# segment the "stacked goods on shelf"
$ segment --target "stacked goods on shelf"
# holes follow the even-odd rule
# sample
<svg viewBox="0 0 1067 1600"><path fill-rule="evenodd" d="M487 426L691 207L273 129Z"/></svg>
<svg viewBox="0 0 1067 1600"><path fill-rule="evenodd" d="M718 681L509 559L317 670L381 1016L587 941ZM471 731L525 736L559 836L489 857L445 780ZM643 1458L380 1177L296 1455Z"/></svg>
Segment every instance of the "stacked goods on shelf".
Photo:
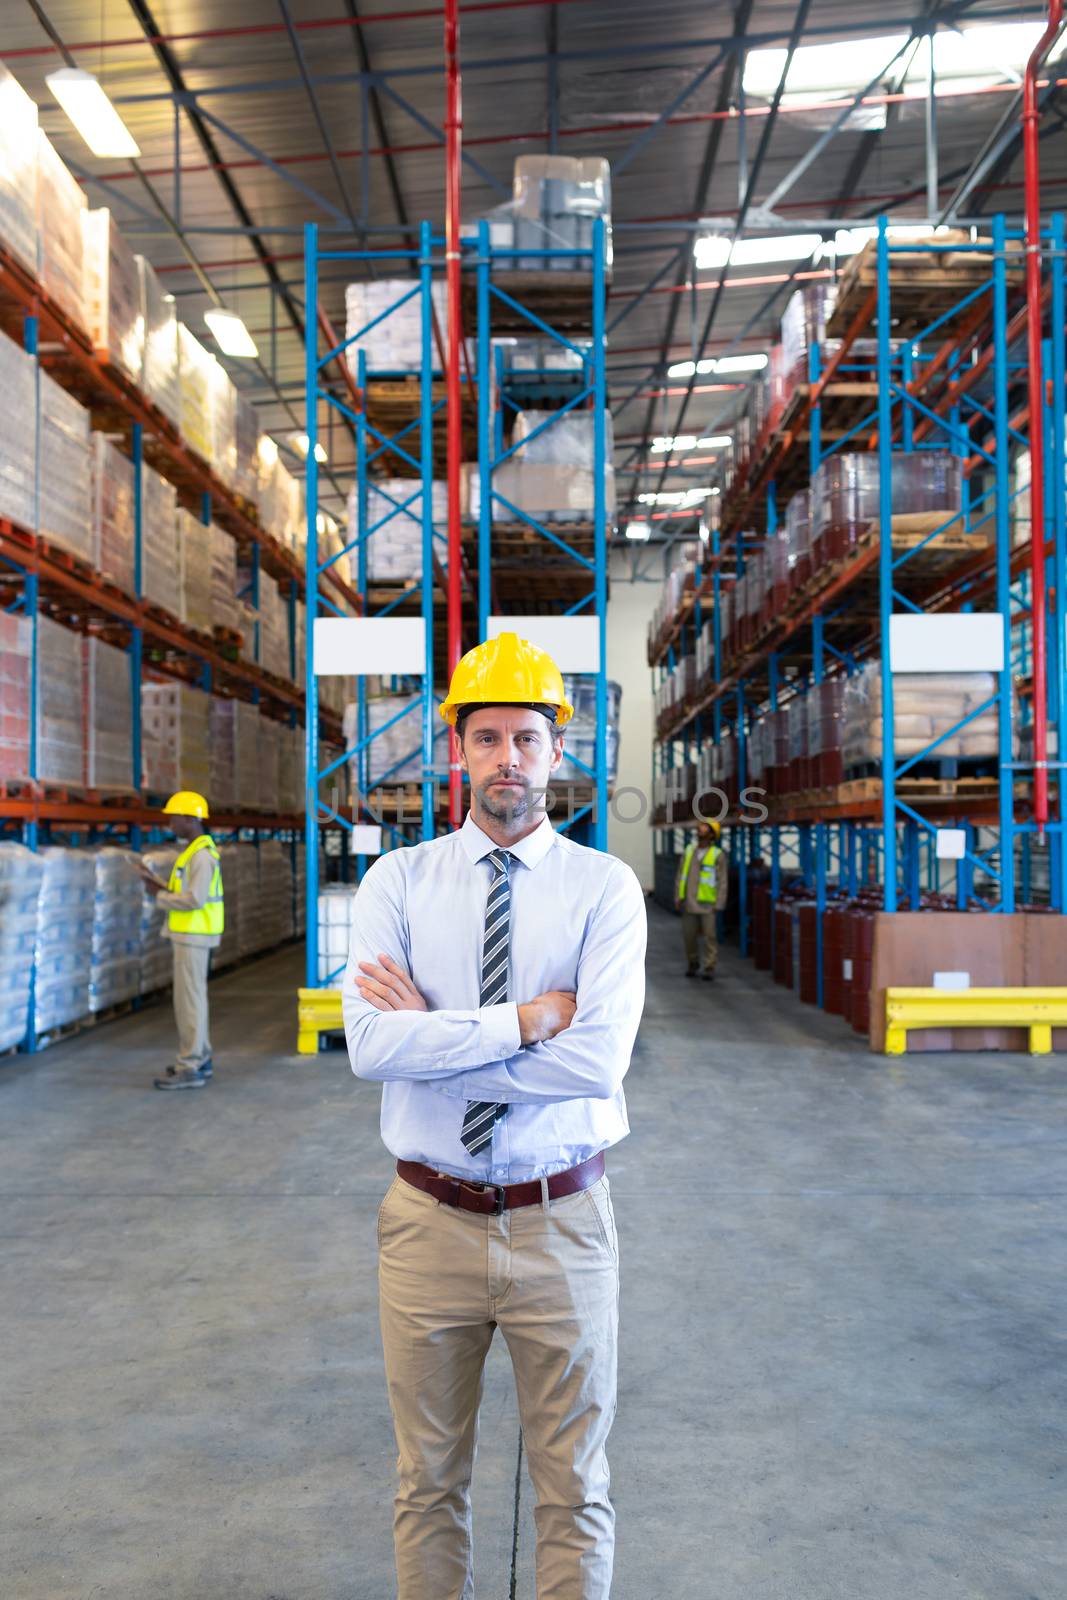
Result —
<svg viewBox="0 0 1067 1600"><path fill-rule="evenodd" d="M93 561L93 528L90 483L90 428L88 411L45 373L39 374L39 533L91 565Z"/></svg>
<svg viewBox="0 0 1067 1600"><path fill-rule="evenodd" d="M0 243L32 273L36 273L38 261L37 224L37 163L38 117L37 106L5 67L0 66Z"/></svg>
<svg viewBox="0 0 1067 1600"><path fill-rule="evenodd" d="M766 739L764 776L766 790L773 796L789 793L790 767L789 707L783 707L769 713L766 719Z"/></svg>
<svg viewBox="0 0 1067 1600"><path fill-rule="evenodd" d="M213 524L210 529L211 577L210 619L212 628L231 632L241 632L241 619L237 597L238 571L236 543L229 532Z"/></svg>
<svg viewBox="0 0 1067 1600"><path fill-rule="evenodd" d="M371 583L421 583L423 539L422 518L422 491L418 479L371 480L367 488L365 527L366 567L367 581ZM435 530L447 529L447 483L435 479L432 484L431 517ZM348 500L348 524L346 544L359 538L357 489L353 487ZM433 551L447 572L447 544L443 539L433 538Z"/></svg>
<svg viewBox="0 0 1067 1600"><path fill-rule="evenodd" d="M32 645L32 620L14 612L0 613L0 781L20 781L29 777L31 708Z"/></svg>
<svg viewBox="0 0 1067 1600"><path fill-rule="evenodd" d="M559 767L552 777L552 782L563 781L590 784L594 782L597 771L596 756L596 677L592 675L565 675L564 680L564 693L575 709L573 717L564 730L564 754ZM607 686L606 779L612 785L617 777L619 738L619 722L622 690L619 684L609 680Z"/></svg>
<svg viewBox="0 0 1067 1600"><path fill-rule="evenodd" d="M283 814L290 815L301 814L304 809L304 736L302 728L279 726L278 741L279 767L278 774L278 808Z"/></svg>
<svg viewBox="0 0 1067 1600"><path fill-rule="evenodd" d="M143 788L150 793L166 795L183 788L207 795L210 787L209 696L202 691L180 683L143 683L141 687L142 739L144 770Z"/></svg>
<svg viewBox="0 0 1067 1600"><path fill-rule="evenodd" d="M207 458L223 483L231 490L235 489L237 464L236 413L237 394L234 384L221 364L212 357L212 364L208 370L208 421L211 449Z"/></svg>
<svg viewBox="0 0 1067 1600"><path fill-rule="evenodd" d="M280 594L278 584L266 574L261 574L259 581L259 663L264 670L278 678L292 680L290 653L288 608L286 600Z"/></svg>
<svg viewBox="0 0 1067 1600"><path fill-rule="evenodd" d="M236 886L237 957L242 959L255 953L264 946L260 914L259 891L258 846L250 843L239 844L234 847L232 870L228 873L223 867L224 894L228 894L230 884Z"/></svg>
<svg viewBox="0 0 1067 1600"><path fill-rule="evenodd" d="M417 279L386 279L348 284L346 291L346 339L353 340L366 327L369 332L347 347L346 354L351 373L358 374L358 350L365 352L367 370L374 373L419 372L422 364L422 298ZM431 298L435 320L442 337L446 337L447 319L446 284L435 278L431 285ZM431 360L436 367L439 363L436 346L432 346Z"/></svg>
<svg viewBox="0 0 1067 1600"><path fill-rule="evenodd" d="M186 510L180 509L177 513L178 578L179 612L181 621L188 627L207 634L211 634L213 621L212 602L213 578L212 529Z"/></svg>
<svg viewBox="0 0 1067 1600"><path fill-rule="evenodd" d="M846 680L838 675L814 685L805 699L808 711L807 743L812 787L825 787L840 784L844 778L843 747L843 709Z"/></svg>
<svg viewBox="0 0 1067 1600"><path fill-rule="evenodd" d="M37 523L36 500L36 441L32 420L36 411L36 366L34 358L0 332L0 390L5 398L0 413L0 517L8 519L27 531L35 531ZM4 80L0 77L0 92Z"/></svg>
<svg viewBox="0 0 1067 1600"><path fill-rule="evenodd" d="M255 502L257 496L259 463L258 456L259 435L257 414L254 405L234 391L234 467L233 488L235 493L251 505Z"/></svg>
<svg viewBox="0 0 1067 1600"><path fill-rule="evenodd" d="M797 289L787 303L780 323L780 335L782 355L782 371L787 395L791 395L797 386L807 384L809 380L811 350L818 345L823 364L835 353L839 342L826 343L826 326L836 302L836 286L823 282L816 282Z"/></svg>
<svg viewBox="0 0 1067 1600"><path fill-rule="evenodd" d="M92 919L91 956L88 991L88 1011L93 1014L133 997L141 991L141 952L142 886L139 874L139 857L134 851L118 848L103 848L90 854L95 868L95 889Z"/></svg>
<svg viewBox="0 0 1067 1600"><path fill-rule="evenodd" d="M785 706L789 747L788 792L795 793L812 787L808 754L808 717L807 696L798 693Z"/></svg>
<svg viewBox="0 0 1067 1600"><path fill-rule="evenodd" d="M490 240L494 249L515 249L531 253L518 257L513 265L520 271L592 272L590 262L579 257L545 255L546 250L592 250L594 219L601 216L605 221L605 267L610 270L612 259L611 236L611 182L609 162L595 157L576 158L554 155L519 156L514 164L512 200L489 213Z"/></svg>
<svg viewBox="0 0 1067 1600"><path fill-rule="evenodd" d="M329 983L331 987L340 987L341 975L347 962L357 887L353 885L334 884L320 891L318 899L318 984L323 985Z"/></svg>
<svg viewBox="0 0 1067 1600"><path fill-rule="evenodd" d="M217 363L211 354L182 322L178 322L179 373L181 401L181 432L186 444L206 462L210 462L213 447L211 397Z"/></svg>
<svg viewBox="0 0 1067 1600"><path fill-rule="evenodd" d="M3 842L0 846L0 1050L7 1050L19 1044L27 1033L30 989L34 966L38 899L45 869L41 857L20 844ZM0 109L4 102L4 82L0 77Z"/></svg>
<svg viewBox="0 0 1067 1600"><path fill-rule="evenodd" d="M83 217L88 205L84 191L59 157L46 135L38 128L37 147L37 222L38 244L37 276L46 291L79 329L85 329Z"/></svg>
<svg viewBox="0 0 1067 1600"><path fill-rule="evenodd" d="M997 678L992 672L957 673L893 673L893 754L898 761L921 753L939 737L969 716L967 724L941 741L931 755L933 760L962 759L996 761L998 750ZM846 681L843 699L843 759L845 772L880 770L883 742L881 662L870 662ZM1017 755L1017 738L1014 739L1013 760Z"/></svg>
<svg viewBox="0 0 1067 1600"><path fill-rule="evenodd" d="M543 337L495 339L492 346L500 352L500 368L505 377L514 377L524 385L530 377L552 381L559 375L571 375L581 379L592 359L592 345L589 341L575 340L566 345L553 338Z"/></svg>
<svg viewBox="0 0 1067 1600"><path fill-rule="evenodd" d="M209 805L214 814L233 812L237 806L237 777L235 761L235 750L233 701L212 697L209 711L210 749L210 778Z"/></svg>
<svg viewBox="0 0 1067 1600"><path fill-rule="evenodd" d="M257 775L258 809L267 812L278 811L279 771L279 738L281 730L280 724L271 718L262 715L259 719Z"/></svg>
<svg viewBox="0 0 1067 1600"><path fill-rule="evenodd" d="M254 915L254 906L250 903L245 912L242 905L242 883L247 880L247 873L239 873L239 862L253 846L247 844L225 843L218 846L224 896L224 926L219 945L214 950L211 963L212 969L217 971L237 961L241 955L240 926L243 915Z"/></svg>
<svg viewBox="0 0 1067 1600"><path fill-rule="evenodd" d="M167 932L169 913L161 907L156 896L142 885L141 894L139 942L141 951L140 994L148 994L171 985L173 971L173 948ZM177 849L163 846L154 846L144 853L144 862L152 873L162 882L167 883L179 853Z"/></svg>
<svg viewBox="0 0 1067 1600"><path fill-rule="evenodd" d="M704 546L700 540L689 540L679 544L674 554L671 568L665 580L659 601L653 613L648 632L648 647L650 661L657 655L676 618L684 596L694 590L703 557Z"/></svg>
<svg viewBox="0 0 1067 1600"><path fill-rule="evenodd" d="M879 517L880 464L877 452L833 454L816 469L811 485L812 555L814 569L846 553ZM947 451L893 452L891 468L893 523L904 530L919 525L920 531L931 532L959 512L962 501L962 460Z"/></svg>
<svg viewBox="0 0 1067 1600"><path fill-rule="evenodd" d="M130 658L125 651L115 648L97 637L83 639L85 706L85 783L89 788L130 791L138 788L138 777L134 774L132 754L132 683Z"/></svg>
<svg viewBox="0 0 1067 1600"><path fill-rule="evenodd" d="M366 731L370 737L366 758L368 788L380 783L421 782L423 775L422 747L421 694L368 696L366 702ZM433 733L433 761L430 775L437 781L447 774L448 728L436 718ZM358 742L358 702L351 700L344 706L343 727L346 748L351 752ZM359 787L358 761L354 759L338 772L338 781L346 781L354 789ZM435 704L443 697L434 692Z"/></svg>
<svg viewBox="0 0 1067 1600"><path fill-rule="evenodd" d="M661 733L677 721L683 710L695 695L697 687L696 656L689 655L681 658L674 670L666 674L654 696L657 733Z"/></svg>
<svg viewBox="0 0 1067 1600"><path fill-rule="evenodd" d="M795 590L804 586L810 581L813 571L811 544L811 490L806 488L793 495L786 507L785 526L791 589Z"/></svg>
<svg viewBox="0 0 1067 1600"><path fill-rule="evenodd" d="M37 909L34 993L36 1033L44 1034L85 1016L87 1007L92 953L95 888L95 866L93 853L85 849L48 846L39 852L44 869Z"/></svg>
<svg viewBox="0 0 1067 1600"><path fill-rule="evenodd" d="M37 619L38 681L37 706L37 778L42 781L80 786L83 781L85 737L83 640L79 635L41 614ZM29 777L28 770L20 776Z"/></svg>
<svg viewBox="0 0 1067 1600"><path fill-rule="evenodd" d="M594 448L595 414L589 410L561 413L529 410L516 413L511 444L520 448L493 473L493 521L513 522L516 515L496 497L500 496L525 515L551 523L588 522L594 515ZM607 520L615 519L614 449L611 412L604 411L605 456L604 491ZM480 516L480 479L476 465L465 470L466 516L473 521ZM547 423L542 432L535 431Z"/></svg>
<svg viewBox="0 0 1067 1600"><path fill-rule="evenodd" d="M213 789L217 779L220 797L212 802L217 809L261 810L259 738L262 720L256 706L237 700L214 698L210 706L210 733Z"/></svg>
<svg viewBox="0 0 1067 1600"><path fill-rule="evenodd" d="M176 616L181 606L178 578L177 499L174 487L148 466L142 467L142 587L144 598Z"/></svg>
<svg viewBox="0 0 1067 1600"><path fill-rule="evenodd" d="M112 214L107 208L83 212L84 278L84 299L88 332L97 355L112 365L121 368L135 383L140 381L144 356L144 323L141 316L141 291L136 259L120 232Z"/></svg>
<svg viewBox="0 0 1067 1600"><path fill-rule="evenodd" d="M179 365L177 319L172 295L167 295L149 262L142 255L136 258L139 279L140 313L143 324L143 359L140 377L140 386L143 392L176 427L181 423L181 387Z"/></svg>
<svg viewBox="0 0 1067 1600"><path fill-rule="evenodd" d="M259 948L273 947L293 937L293 870L290 847L275 839L266 839L261 841L256 851L258 868Z"/></svg>
<svg viewBox="0 0 1067 1600"><path fill-rule="evenodd" d="M93 433L91 443L92 558L97 571L129 594L133 594L135 578L135 535L134 470L132 462L101 433Z"/></svg>

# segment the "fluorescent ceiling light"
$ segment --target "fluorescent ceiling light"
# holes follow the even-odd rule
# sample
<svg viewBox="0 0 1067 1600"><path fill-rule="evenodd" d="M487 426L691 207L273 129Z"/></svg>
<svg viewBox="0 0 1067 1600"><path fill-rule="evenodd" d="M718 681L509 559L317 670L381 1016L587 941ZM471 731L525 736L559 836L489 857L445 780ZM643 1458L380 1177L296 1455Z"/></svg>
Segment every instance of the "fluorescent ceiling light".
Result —
<svg viewBox="0 0 1067 1600"><path fill-rule="evenodd" d="M305 433L296 433L291 436L291 442L300 455L306 459L308 455L310 444L309 434ZM317 441L315 445L315 458L318 463L325 463L328 459L327 453L321 442Z"/></svg>
<svg viewBox="0 0 1067 1600"><path fill-rule="evenodd" d="M213 308L205 313L204 320L223 353L232 357L255 358L258 354L258 349L242 319L234 312L221 308Z"/></svg>
<svg viewBox="0 0 1067 1600"><path fill-rule="evenodd" d="M89 72L79 68L63 67L46 75L47 86L81 137L94 155L103 158L137 158L140 154L140 149L97 79Z"/></svg>
<svg viewBox="0 0 1067 1600"><path fill-rule="evenodd" d="M698 439L698 448L716 449L729 447L733 442L731 435L711 435Z"/></svg>
<svg viewBox="0 0 1067 1600"><path fill-rule="evenodd" d="M705 358L696 363L689 361L673 364L668 367L667 374L668 378L688 378L696 375L702 376L714 373L722 374L763 370L768 364L768 355L764 352L723 357L717 359Z"/></svg>
<svg viewBox="0 0 1067 1600"><path fill-rule="evenodd" d="M642 520L635 520L627 523L625 527L625 536L628 540L639 541L647 541L650 537L651 528L649 522Z"/></svg>
<svg viewBox="0 0 1067 1600"><path fill-rule="evenodd" d="M839 259L858 253L870 240L878 238L877 227L856 227L837 231L832 241L825 241L818 257L833 255ZM933 228L928 224L900 224L889 227L887 233L890 240L900 242L947 234L950 230L944 225Z"/></svg>
<svg viewBox="0 0 1067 1600"><path fill-rule="evenodd" d="M717 494L718 490L709 486L704 486L681 491L646 492L638 495L639 504L654 505L685 506L698 504L707 498Z"/></svg>
<svg viewBox="0 0 1067 1600"><path fill-rule="evenodd" d="M694 263L698 269L720 269L728 264L734 267L777 263L809 259L822 242L821 235L808 233L793 235L782 234L739 239L731 245L730 237L720 234L699 235L694 242Z"/></svg>
<svg viewBox="0 0 1067 1600"><path fill-rule="evenodd" d="M654 438L651 447L651 453L668 453L674 451L684 451L693 449L697 444L697 435L680 435L678 436L658 436Z"/></svg>
<svg viewBox="0 0 1067 1600"><path fill-rule="evenodd" d="M794 51L786 82L785 104L805 94L810 96L835 90L854 92L868 84L880 62L887 63L907 42L907 32L884 36L867 36L833 43L799 47ZM750 51L745 56L743 88L746 95L772 98L777 89L788 53L784 47Z"/></svg>

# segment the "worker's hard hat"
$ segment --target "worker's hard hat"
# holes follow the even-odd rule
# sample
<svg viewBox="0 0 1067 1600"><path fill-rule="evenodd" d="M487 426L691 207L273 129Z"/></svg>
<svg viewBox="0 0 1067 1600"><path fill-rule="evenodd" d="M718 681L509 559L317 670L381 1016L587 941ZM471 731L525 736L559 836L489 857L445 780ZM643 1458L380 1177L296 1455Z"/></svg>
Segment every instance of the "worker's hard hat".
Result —
<svg viewBox="0 0 1067 1600"><path fill-rule="evenodd" d="M505 632L467 652L456 665L446 698L439 708L441 716L454 728L461 707L491 704L526 704L549 705L555 709L557 726L564 727L573 715L573 708L566 699L561 672L548 653L513 633Z"/></svg>
<svg viewBox="0 0 1067 1600"><path fill-rule="evenodd" d="M721 824L718 820L705 818L703 820L712 831L716 839L721 838Z"/></svg>
<svg viewBox="0 0 1067 1600"><path fill-rule="evenodd" d="M178 791L170 796L163 809L164 813L191 816L204 821L209 817L208 803L202 795L193 791Z"/></svg>

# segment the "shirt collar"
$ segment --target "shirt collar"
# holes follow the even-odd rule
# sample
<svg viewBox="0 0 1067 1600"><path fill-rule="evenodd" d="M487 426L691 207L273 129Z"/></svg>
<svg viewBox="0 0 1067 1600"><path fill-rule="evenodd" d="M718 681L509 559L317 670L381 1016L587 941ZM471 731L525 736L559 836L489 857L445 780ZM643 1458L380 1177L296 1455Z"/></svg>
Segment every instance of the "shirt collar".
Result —
<svg viewBox="0 0 1067 1600"><path fill-rule="evenodd" d="M543 859L556 842L556 832L546 814L535 830L515 844L507 847L511 854L525 866L533 870ZM486 858L493 850L502 848L484 832L474 820L470 810L458 834L463 849L469 860L474 863Z"/></svg>

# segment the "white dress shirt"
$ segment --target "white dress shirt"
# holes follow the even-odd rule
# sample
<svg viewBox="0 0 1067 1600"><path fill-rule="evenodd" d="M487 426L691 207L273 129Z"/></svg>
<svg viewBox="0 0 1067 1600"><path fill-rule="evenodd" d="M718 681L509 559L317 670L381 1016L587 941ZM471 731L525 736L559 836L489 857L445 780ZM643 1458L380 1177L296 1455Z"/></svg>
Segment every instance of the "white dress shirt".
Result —
<svg viewBox="0 0 1067 1600"><path fill-rule="evenodd" d="M511 849L509 1001L480 1008L481 960L487 896L495 871L485 858L499 846L468 816L459 831L382 856L365 875L356 898L348 963L342 985L346 1035L354 1074L383 1083L381 1127L384 1142L395 1156L480 1182L515 1183L569 1169L626 1136L628 1123L622 1086L643 1009L646 915L643 892L632 869L615 857L579 845L554 830L548 818ZM377 962L385 953L407 970L429 1010L378 1011L356 989L360 961ZM577 1010L569 1027L549 1041L522 1047L516 1006L552 989L577 993ZM492 1145L472 1157L461 1143L460 1131L467 1100L498 1101L511 1109L495 1123Z"/></svg>

